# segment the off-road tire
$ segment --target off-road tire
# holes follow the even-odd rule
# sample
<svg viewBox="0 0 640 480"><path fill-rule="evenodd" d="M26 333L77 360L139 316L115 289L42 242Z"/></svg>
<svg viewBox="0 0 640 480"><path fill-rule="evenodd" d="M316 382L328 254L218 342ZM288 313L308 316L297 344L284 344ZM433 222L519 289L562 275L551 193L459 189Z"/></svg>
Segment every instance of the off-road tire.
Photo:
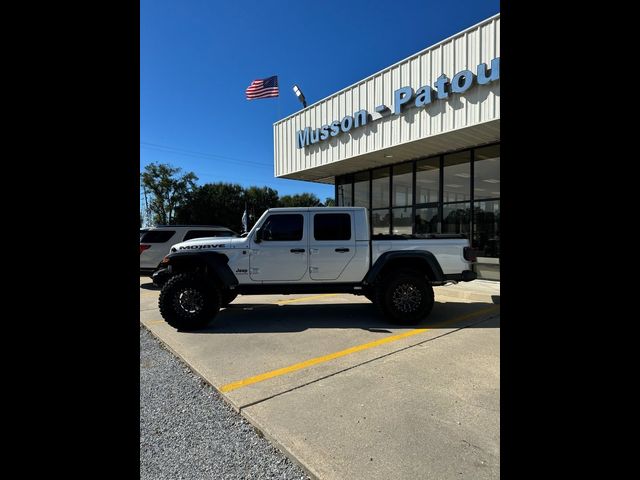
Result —
<svg viewBox="0 0 640 480"><path fill-rule="evenodd" d="M434 292L424 275L416 271L401 271L386 278L381 282L376 291L376 304L384 316L393 323L404 325L415 325L428 316L434 306Z"/></svg>
<svg viewBox="0 0 640 480"><path fill-rule="evenodd" d="M181 331L197 330L206 326L217 314L221 305L221 297L218 289L212 281L197 273L182 273L173 276L167 281L160 292L159 301L159 308L162 316L168 324Z"/></svg>
<svg viewBox="0 0 640 480"><path fill-rule="evenodd" d="M234 292L227 291L223 291L221 294L221 307L226 307L236 298L238 294Z"/></svg>

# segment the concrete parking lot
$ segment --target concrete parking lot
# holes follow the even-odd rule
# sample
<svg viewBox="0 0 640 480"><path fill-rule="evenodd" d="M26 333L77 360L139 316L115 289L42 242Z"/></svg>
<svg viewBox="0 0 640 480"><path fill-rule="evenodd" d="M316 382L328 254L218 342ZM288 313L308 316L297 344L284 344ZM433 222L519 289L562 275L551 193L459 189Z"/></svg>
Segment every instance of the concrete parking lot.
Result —
<svg viewBox="0 0 640 480"><path fill-rule="evenodd" d="M140 322L216 389L237 410L288 456L301 465L312 477L324 479L354 479L447 478L499 479L499 283L487 282L436 288L436 305L426 322L414 327L399 327L385 321L366 298L343 294L240 296L205 329L197 332L178 332L163 321L157 307L158 291L146 276L140 278Z"/></svg>

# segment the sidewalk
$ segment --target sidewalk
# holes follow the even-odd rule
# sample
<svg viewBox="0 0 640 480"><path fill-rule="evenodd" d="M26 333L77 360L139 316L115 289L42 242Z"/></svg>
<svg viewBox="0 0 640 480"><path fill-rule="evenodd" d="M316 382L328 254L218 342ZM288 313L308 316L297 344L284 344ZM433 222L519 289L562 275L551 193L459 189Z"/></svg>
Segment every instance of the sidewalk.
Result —
<svg viewBox="0 0 640 480"><path fill-rule="evenodd" d="M434 287L436 301L446 301L449 299L461 299L489 303L500 304L500 282L488 280L475 280L470 282L461 282L455 285L450 285Z"/></svg>

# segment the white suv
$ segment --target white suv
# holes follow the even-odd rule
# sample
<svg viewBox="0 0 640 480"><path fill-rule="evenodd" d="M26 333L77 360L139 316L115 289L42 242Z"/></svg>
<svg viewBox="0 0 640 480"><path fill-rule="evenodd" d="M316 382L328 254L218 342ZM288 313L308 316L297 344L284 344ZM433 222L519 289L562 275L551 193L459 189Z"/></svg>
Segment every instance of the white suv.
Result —
<svg viewBox="0 0 640 480"><path fill-rule="evenodd" d="M225 227L217 226L185 225L161 225L152 227L140 229L140 269L141 273L151 273L157 269L160 263L165 256L170 253L170 247L174 244L193 239L211 237L240 237L237 233Z"/></svg>

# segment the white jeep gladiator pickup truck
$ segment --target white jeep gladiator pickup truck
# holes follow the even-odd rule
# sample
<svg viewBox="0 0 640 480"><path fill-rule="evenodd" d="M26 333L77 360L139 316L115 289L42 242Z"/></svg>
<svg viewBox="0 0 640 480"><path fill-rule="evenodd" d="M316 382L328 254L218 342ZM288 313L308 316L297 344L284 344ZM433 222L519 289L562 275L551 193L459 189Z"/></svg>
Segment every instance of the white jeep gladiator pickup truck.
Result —
<svg viewBox="0 0 640 480"><path fill-rule="evenodd" d="M310 208L275 208L265 211L248 234L241 238L200 238L173 245L162 264L168 279L163 285L159 298L159 308L164 319L175 328L186 331L202 328L210 322L218 312L240 294L348 293L365 296L377 305L384 316L395 323L416 324L430 313L434 303L433 286L454 282L475 280L476 274L470 269L475 257L468 240L461 235L433 234L421 236L377 235L371 237L367 210L363 207L314 207Z"/></svg>

